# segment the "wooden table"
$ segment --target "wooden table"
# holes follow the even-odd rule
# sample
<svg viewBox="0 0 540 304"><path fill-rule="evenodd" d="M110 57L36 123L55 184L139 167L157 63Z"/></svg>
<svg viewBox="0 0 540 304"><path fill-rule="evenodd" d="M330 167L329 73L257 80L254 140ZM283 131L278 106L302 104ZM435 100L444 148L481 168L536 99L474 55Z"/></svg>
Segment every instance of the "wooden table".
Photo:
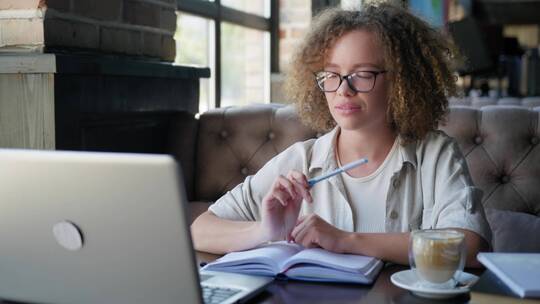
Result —
<svg viewBox="0 0 540 304"><path fill-rule="evenodd" d="M341 284L335 284L292 281L275 281L268 286L266 290L247 303L255 303L275 304L292 303L300 304L305 303L392 303L468 303L472 304L527 303L540 303L538 300L525 300L512 297L509 290L491 272L480 269L467 269L466 271L480 276L480 280L473 288L472 293L445 300L431 300L418 297L408 291L394 285L390 279L391 275L399 271L409 269L406 266L387 264L380 273L373 285ZM199 263L212 261L219 256L201 252L197 252L197 259Z"/></svg>
<svg viewBox="0 0 540 304"><path fill-rule="evenodd" d="M395 272L407 269L407 267L399 265L387 265L383 269L376 280L373 285L344 284L340 283L319 283L295 281L275 281L262 293L248 303L295 303L299 304L306 303L312 304L319 303L428 303L433 303L433 300L422 299L413 295L409 292L394 285L390 280L391 275ZM470 298L469 295L464 295L448 301L436 301L440 303L468 303ZM217 257L204 253L197 253L197 259L201 262L211 261Z"/></svg>
<svg viewBox="0 0 540 304"><path fill-rule="evenodd" d="M446 300L434 300L426 299L415 296L411 293L392 284L390 278L393 273L407 269L405 266L388 264L383 268L373 285L315 283L311 282L292 281L274 281L261 293L247 303L278 304L294 303L298 304L307 303L311 304L322 303L341 303L346 304L351 303L417 303L421 304L434 303L446 303L495 304L533 303L538 304L540 300L525 300L512 297L506 286L491 272L477 269L467 269L467 271L480 276L480 280L473 288L473 292ZM197 259L199 263L215 260L219 256L197 251ZM0 300L0 304L9 304L14 302Z"/></svg>

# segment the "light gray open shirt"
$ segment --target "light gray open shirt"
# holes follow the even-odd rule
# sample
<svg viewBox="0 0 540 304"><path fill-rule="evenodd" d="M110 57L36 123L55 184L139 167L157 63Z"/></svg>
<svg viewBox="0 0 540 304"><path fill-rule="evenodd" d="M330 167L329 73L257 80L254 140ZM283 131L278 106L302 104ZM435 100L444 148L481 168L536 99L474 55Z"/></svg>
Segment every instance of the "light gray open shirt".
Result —
<svg viewBox="0 0 540 304"><path fill-rule="evenodd" d="M474 186L465 160L456 142L442 131L432 131L423 140L399 146L398 150L403 161L401 167L393 174L387 192L385 226L386 232L407 232L419 229L438 228L461 228L475 232L489 242L491 241L491 232L481 204L482 191ZM272 159L253 176L249 176L241 183L210 206L209 210L219 217L232 220L254 221L261 219L261 201L279 174L286 175L291 169L303 172L310 179L337 168L334 146L339 129L335 129L319 138L296 143ZM315 185L311 190L313 205L303 201L301 215L315 213L328 222L340 229L353 232L354 228L354 218L341 175L337 175Z"/></svg>

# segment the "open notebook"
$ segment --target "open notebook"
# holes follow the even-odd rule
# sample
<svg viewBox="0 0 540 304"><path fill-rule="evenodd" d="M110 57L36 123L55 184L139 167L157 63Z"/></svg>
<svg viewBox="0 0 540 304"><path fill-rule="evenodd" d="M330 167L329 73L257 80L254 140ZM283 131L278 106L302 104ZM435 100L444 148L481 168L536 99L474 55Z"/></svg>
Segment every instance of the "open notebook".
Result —
<svg viewBox="0 0 540 304"><path fill-rule="evenodd" d="M527 297L540 298L540 253L478 253L477 259L491 271L515 293L522 298Z"/></svg>
<svg viewBox="0 0 540 304"><path fill-rule="evenodd" d="M241 273L255 275L284 277L299 280L327 282L340 282L370 284L381 270L383 263L376 258L358 255L333 253L320 248L306 249L299 245L282 241L263 245L251 250L230 253L205 266L202 270L208 270Z"/></svg>

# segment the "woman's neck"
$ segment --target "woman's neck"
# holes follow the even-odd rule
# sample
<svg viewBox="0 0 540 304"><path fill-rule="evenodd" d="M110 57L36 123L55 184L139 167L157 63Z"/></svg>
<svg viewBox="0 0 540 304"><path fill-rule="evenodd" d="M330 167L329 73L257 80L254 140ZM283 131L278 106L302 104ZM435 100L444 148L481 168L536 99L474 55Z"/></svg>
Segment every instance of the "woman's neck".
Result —
<svg viewBox="0 0 540 304"><path fill-rule="evenodd" d="M369 163L346 172L350 175L356 177L366 176L373 172L382 164L392 147L397 135L390 127L379 130L375 133L368 133L356 130L348 130L340 129L340 134L338 135L336 152L342 165L344 165L360 158L367 158Z"/></svg>

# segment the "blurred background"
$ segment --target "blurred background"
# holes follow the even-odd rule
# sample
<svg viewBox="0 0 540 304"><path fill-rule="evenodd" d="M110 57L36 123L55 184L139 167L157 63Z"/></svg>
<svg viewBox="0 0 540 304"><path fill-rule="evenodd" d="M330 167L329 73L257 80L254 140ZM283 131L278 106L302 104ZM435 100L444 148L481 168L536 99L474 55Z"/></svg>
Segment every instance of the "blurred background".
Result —
<svg viewBox="0 0 540 304"><path fill-rule="evenodd" d="M292 52L310 25L312 17L324 8L338 6L348 9L360 9L363 0L73 0L0 0L0 147L151 152L166 152L170 144L171 127L191 131L199 114L215 108L263 103L290 103L281 91ZM530 107L540 106L540 71L539 50L540 0L387 0L402 4L453 39L461 54L456 61L461 96L450 100L451 104L479 107L492 104L515 105Z"/></svg>
<svg viewBox="0 0 540 304"><path fill-rule="evenodd" d="M210 79L201 82L200 112L218 106L237 105L258 102L287 102L280 89L290 56L295 45L309 26L312 16L325 7L338 5L350 9L359 9L362 0L323 1L305 0L256 1L224 0L215 4L227 10L231 8L250 15L245 18L265 18L270 24L266 28L249 22L239 25L225 14L218 16L194 9L199 1L179 1L178 21L175 36L177 50L176 63L208 66L214 72ZM450 35L461 51L462 59L457 63L459 72L459 84L464 96L497 98L535 96L540 95L540 67L538 51L539 43L540 1L528 0L410 0L402 2L418 15ZM216 96L216 86L219 86L220 96ZM216 44L220 44L220 53L216 52ZM216 71L220 73L220 80L215 78ZM272 29L277 24L278 29Z"/></svg>

